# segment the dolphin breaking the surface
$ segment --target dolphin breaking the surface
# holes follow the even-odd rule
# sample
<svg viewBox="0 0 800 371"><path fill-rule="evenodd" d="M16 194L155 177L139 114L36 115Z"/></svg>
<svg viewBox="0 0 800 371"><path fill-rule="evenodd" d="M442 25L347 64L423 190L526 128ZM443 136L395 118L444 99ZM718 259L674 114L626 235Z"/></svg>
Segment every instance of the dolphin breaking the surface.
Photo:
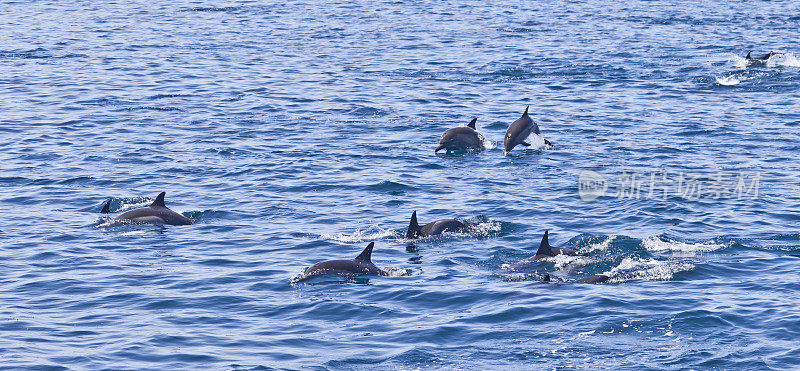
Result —
<svg viewBox="0 0 800 371"><path fill-rule="evenodd" d="M432 222L422 226L418 225L416 210L412 214L408 229L406 235L406 239L412 239L441 234L445 232L458 232L466 230L466 226L461 222L454 219L443 219Z"/></svg>
<svg viewBox="0 0 800 371"><path fill-rule="evenodd" d="M164 199L166 192L161 192L152 204L147 207L132 210L125 212L114 219L114 222L122 223L126 222L135 224L182 225L190 225L194 223L191 219L171 210L165 206ZM110 209L111 198L102 207L101 213L110 213Z"/></svg>
<svg viewBox="0 0 800 371"><path fill-rule="evenodd" d="M292 281L294 283L325 275L351 276L364 274L371 275L388 276L387 272L380 269L372 263L371 256L374 246L374 242L371 242L356 258L349 260L334 260L317 263L308 268L297 278Z"/></svg>
<svg viewBox="0 0 800 371"><path fill-rule="evenodd" d="M435 152L444 149L448 152L455 151L483 151L485 148L482 135L477 131L476 126L477 118L474 118L467 126L452 128L445 131L440 140L439 145L435 150Z"/></svg>

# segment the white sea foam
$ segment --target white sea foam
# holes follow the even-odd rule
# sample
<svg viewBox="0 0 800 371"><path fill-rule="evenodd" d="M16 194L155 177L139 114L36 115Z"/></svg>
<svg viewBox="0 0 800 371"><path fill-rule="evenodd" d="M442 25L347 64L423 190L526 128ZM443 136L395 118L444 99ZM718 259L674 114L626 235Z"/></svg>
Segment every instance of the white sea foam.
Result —
<svg viewBox="0 0 800 371"><path fill-rule="evenodd" d="M602 274L612 277L612 282L616 282L634 279L655 280L669 280L677 273L694 269L694 263L683 261L664 261L653 259L643 259L636 257L627 257L617 266Z"/></svg>
<svg viewBox="0 0 800 371"><path fill-rule="evenodd" d="M698 243L687 243L670 240L665 240L659 237L651 237L642 241L641 246L650 251L664 252L665 251L690 252L694 253L703 252L708 252L717 250L725 247L728 245L710 242Z"/></svg>
<svg viewBox="0 0 800 371"><path fill-rule="evenodd" d="M746 58L737 55L733 55L734 68L735 67L740 69L744 69L748 66L749 62Z"/></svg>
<svg viewBox="0 0 800 371"><path fill-rule="evenodd" d="M546 260L554 263L554 268L557 270L568 269L572 269L582 267L591 264L593 260L585 256L556 255L552 257L546 258Z"/></svg>
<svg viewBox="0 0 800 371"><path fill-rule="evenodd" d="M616 235L612 235L601 241L600 242L591 244L584 249L581 249L585 252L602 251L606 251L610 245L613 240L618 237Z"/></svg>
<svg viewBox="0 0 800 371"><path fill-rule="evenodd" d="M492 141L488 140L484 135L479 132L479 137L484 146L486 150L490 150L495 148L496 146L496 144Z"/></svg>
<svg viewBox="0 0 800 371"><path fill-rule="evenodd" d="M358 229L350 234L345 234L341 233L337 234L322 234L319 238L346 243L355 243L372 241L389 237L398 237L397 233L394 231L380 228L380 227L376 225L374 226L370 226L362 230Z"/></svg>
<svg viewBox="0 0 800 371"><path fill-rule="evenodd" d="M731 76L718 77L716 78L716 82L718 85L729 86L735 85L739 84L742 80L733 75L729 75Z"/></svg>
<svg viewBox="0 0 800 371"><path fill-rule="evenodd" d="M502 227L502 223L501 222L488 219L485 219L476 224L472 224L467 221L467 226L471 234L481 237L486 237L495 236L501 231Z"/></svg>
<svg viewBox="0 0 800 371"><path fill-rule="evenodd" d="M780 54L776 54L769 58L766 62L766 67L776 67L780 66L789 67L800 67L800 62L793 54L787 53Z"/></svg>

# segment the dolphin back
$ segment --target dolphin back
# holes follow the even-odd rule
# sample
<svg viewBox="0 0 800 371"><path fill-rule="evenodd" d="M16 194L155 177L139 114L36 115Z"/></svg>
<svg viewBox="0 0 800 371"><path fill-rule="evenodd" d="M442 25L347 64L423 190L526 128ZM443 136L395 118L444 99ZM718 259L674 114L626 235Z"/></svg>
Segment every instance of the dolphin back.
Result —
<svg viewBox="0 0 800 371"><path fill-rule="evenodd" d="M370 262L371 264L371 256L374 246L374 242L370 242L366 248L354 259L356 260L360 260L366 262Z"/></svg>
<svg viewBox="0 0 800 371"><path fill-rule="evenodd" d="M555 255L552 250L552 247L549 245L548 234L549 231L546 230L543 236L542 240L538 249L535 255L555 256Z"/></svg>
<svg viewBox="0 0 800 371"><path fill-rule="evenodd" d="M406 239L413 239L421 235L421 229L418 223L416 211L413 211L409 225L406 235Z"/></svg>

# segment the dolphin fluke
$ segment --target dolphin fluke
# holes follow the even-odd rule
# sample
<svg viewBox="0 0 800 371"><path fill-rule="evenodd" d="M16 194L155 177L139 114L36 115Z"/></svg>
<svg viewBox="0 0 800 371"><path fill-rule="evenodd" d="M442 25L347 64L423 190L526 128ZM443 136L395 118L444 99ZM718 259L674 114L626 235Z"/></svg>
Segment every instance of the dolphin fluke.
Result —
<svg viewBox="0 0 800 371"><path fill-rule="evenodd" d="M154 207L166 207L165 204L164 200L165 194L167 192L161 192L157 197L154 202L149 206Z"/></svg>
<svg viewBox="0 0 800 371"><path fill-rule="evenodd" d="M421 234L421 229L418 223L416 211L415 210L412 214L408 229L406 236L407 239L411 239L415 238Z"/></svg>
<svg viewBox="0 0 800 371"><path fill-rule="evenodd" d="M548 237L548 231L546 230L543 237L539 247L535 255L537 255L555 256L555 255L552 250L552 248L549 244Z"/></svg>
<svg viewBox="0 0 800 371"><path fill-rule="evenodd" d="M466 126L472 128L473 130L477 130L476 128L476 124L477 118L473 118L472 121Z"/></svg>
<svg viewBox="0 0 800 371"><path fill-rule="evenodd" d="M104 205L100 213L110 213L110 204L112 200L113 199L109 199Z"/></svg>
<svg viewBox="0 0 800 371"><path fill-rule="evenodd" d="M366 262L371 262L371 256L374 246L374 242L372 242L354 259L356 260L360 260Z"/></svg>

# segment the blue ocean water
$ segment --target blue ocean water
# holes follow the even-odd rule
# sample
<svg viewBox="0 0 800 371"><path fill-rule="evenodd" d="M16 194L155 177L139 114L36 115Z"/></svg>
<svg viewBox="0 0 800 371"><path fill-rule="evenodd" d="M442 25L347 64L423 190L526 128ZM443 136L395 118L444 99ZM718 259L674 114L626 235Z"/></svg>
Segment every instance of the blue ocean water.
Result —
<svg viewBox="0 0 800 371"><path fill-rule="evenodd" d="M0 367L11 369L203 369L322 368L331 369L639 368L795 368L800 361L800 233L798 229L800 124L799 2L787 1L603 1L524 3L513 1L442 1L222 2L6 1L0 9L0 126L2 173L0 177ZM328 279L294 285L289 280L317 261L353 258L371 241L377 242L372 261L392 276ZM108 198L116 212L146 205L162 190L168 206L198 221L193 226L111 225L99 211ZM443 130L468 123L474 117L492 147L481 153L433 154ZM517 148L505 155L501 146L506 127L527 107L553 148ZM402 238L413 210L423 222L453 217L466 221L471 231L408 242ZM517 270L513 264L534 254L545 229L553 245L579 250L583 257L558 257ZM608 188L600 197L584 201L579 184L581 174L597 174ZM574 281L594 273L612 276L608 284L581 284ZM773 51L784 54L750 65L742 57L751 49L754 56Z"/></svg>

